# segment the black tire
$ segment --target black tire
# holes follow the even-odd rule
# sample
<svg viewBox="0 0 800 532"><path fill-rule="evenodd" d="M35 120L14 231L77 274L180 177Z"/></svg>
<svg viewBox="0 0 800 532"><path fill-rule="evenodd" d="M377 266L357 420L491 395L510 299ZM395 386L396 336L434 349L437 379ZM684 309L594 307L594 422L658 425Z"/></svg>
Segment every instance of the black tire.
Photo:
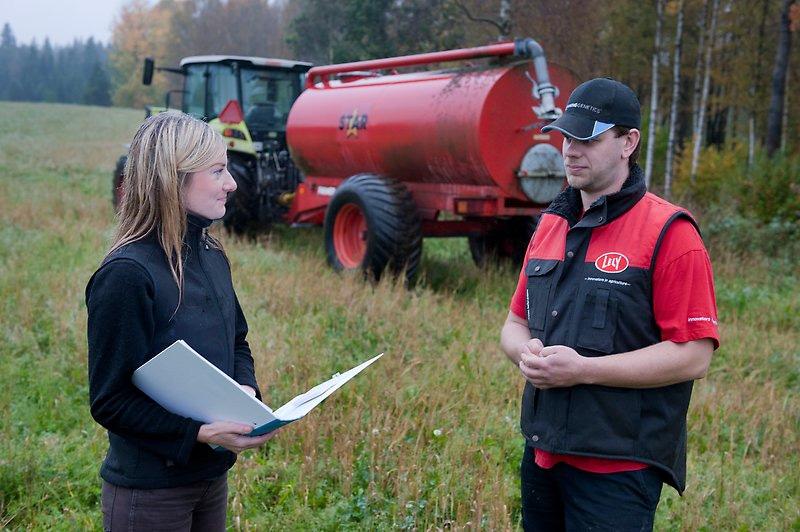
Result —
<svg viewBox="0 0 800 532"><path fill-rule="evenodd" d="M124 169L127 159L127 155L122 155L117 161L115 169L112 176L112 204L115 212L118 212L122 195L122 185L124 177Z"/></svg>
<svg viewBox="0 0 800 532"><path fill-rule="evenodd" d="M348 269L361 269L369 279L377 281L387 269L394 277L404 272L406 282L410 285L417 275L422 251L421 220L415 203L409 191L399 181L370 174L360 174L351 177L339 186L327 208L324 225L326 251L328 263L337 271ZM337 247L337 240L334 236L334 225L342 213L354 212L354 208L361 212L366 228L365 234L361 237L365 244L363 257L358 264L347 264Z"/></svg>
<svg viewBox="0 0 800 532"><path fill-rule="evenodd" d="M475 264L481 268L506 262L510 262L517 267L521 267L529 242L538 222L538 218L532 217L516 217L506 220L497 220L495 225L482 235L468 237L470 251Z"/></svg>
<svg viewBox="0 0 800 532"><path fill-rule="evenodd" d="M230 156L228 163L228 169L237 184L237 190L229 196L226 205L226 213L222 220L226 229L234 234L252 236L259 231L269 229L260 223L258 213L259 199L256 192L256 173L247 162L237 157Z"/></svg>

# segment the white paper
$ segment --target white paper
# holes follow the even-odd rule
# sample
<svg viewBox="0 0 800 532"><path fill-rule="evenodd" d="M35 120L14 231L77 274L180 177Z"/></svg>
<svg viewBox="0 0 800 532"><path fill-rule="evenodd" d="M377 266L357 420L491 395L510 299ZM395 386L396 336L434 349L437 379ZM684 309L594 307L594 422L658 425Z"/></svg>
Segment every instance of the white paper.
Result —
<svg viewBox="0 0 800 532"><path fill-rule="evenodd" d="M285 420L294 420L304 416L323 401L364 369L384 355L382 353L343 373L335 375L329 380L314 387L307 392L297 396L275 411L274 414L277 418Z"/></svg>

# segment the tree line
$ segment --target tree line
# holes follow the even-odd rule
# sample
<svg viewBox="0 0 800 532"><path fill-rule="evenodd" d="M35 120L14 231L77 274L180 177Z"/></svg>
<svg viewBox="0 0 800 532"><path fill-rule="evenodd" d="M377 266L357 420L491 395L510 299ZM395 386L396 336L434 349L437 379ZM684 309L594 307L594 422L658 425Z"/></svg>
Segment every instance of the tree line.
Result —
<svg viewBox="0 0 800 532"><path fill-rule="evenodd" d="M0 34L0 100L76 103L105 106L111 105L112 87L108 71L109 46L90 38L86 41L78 40L67 46L53 46L47 38L40 47L35 41L29 44L18 44L10 25L5 23Z"/></svg>
<svg viewBox="0 0 800 532"><path fill-rule="evenodd" d="M228 54L289 58L325 64L477 45L517 37L533 37L542 44L549 60L570 68L579 80L606 75L627 82L641 97L644 115L642 167L670 195L675 172L686 173L695 182L702 153L709 149L737 149L751 168L760 154L800 153L799 70L796 33L800 24L800 0L448 0L159 0L132 0L122 7L115 20L110 48L90 41L62 49L15 46L19 58L0 90L0 99L46 93L80 76L88 84L94 68L98 84L106 66L110 75L110 94L114 105L137 107L162 100L166 90L179 87L179 76L158 74L152 87L141 86L141 64L145 56L154 57L160 66L174 66L187 55ZM98 59L83 59L83 70L71 67L54 74L52 87L42 80L57 67L33 65L66 64L66 55L88 56L92 49ZM41 86L37 91L9 89L9 77ZM77 88L67 92L73 98L87 93ZM33 75L18 76L23 68ZM4 31L2 49L8 48Z"/></svg>
<svg viewBox="0 0 800 532"><path fill-rule="evenodd" d="M163 66L175 66L186 55L227 54L281 57L325 64L476 45L512 37L532 36L544 46L548 58L572 69L580 80L603 74L624 80L640 94L649 121L667 130L672 149L691 141L693 152L706 143L720 146L735 138L747 143L750 156L759 144L772 151L798 142L800 120L793 120L798 80L787 74L797 70L797 39L791 40L800 23L800 0L593 0L337 0L163 0L156 2L133 0L122 7L115 20L111 46L90 40L55 49L50 43L18 45L7 23L0 37L0 99L91 103L139 106L160 99L167 88L175 88L177 80L160 75L151 89L140 85L142 58L152 56ZM652 162L655 138L648 138L648 160ZM655 136L657 127L646 133Z"/></svg>

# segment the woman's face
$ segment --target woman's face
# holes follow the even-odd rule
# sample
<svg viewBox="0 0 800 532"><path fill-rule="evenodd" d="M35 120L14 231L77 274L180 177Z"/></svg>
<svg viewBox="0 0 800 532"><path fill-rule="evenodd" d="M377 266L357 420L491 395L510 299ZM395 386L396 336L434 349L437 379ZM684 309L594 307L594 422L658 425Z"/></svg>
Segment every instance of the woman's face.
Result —
<svg viewBox="0 0 800 532"><path fill-rule="evenodd" d="M224 154L208 168L188 175L188 185L183 188L184 202L187 211L208 219L215 220L222 218L226 211L226 202L228 194L236 190L237 184L227 169L227 156Z"/></svg>

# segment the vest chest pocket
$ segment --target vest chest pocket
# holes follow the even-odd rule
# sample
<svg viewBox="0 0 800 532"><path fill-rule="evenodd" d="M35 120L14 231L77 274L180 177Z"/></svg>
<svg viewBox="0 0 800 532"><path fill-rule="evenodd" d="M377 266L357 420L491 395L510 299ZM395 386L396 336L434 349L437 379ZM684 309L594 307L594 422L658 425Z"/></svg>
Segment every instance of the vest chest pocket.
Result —
<svg viewBox="0 0 800 532"><path fill-rule="evenodd" d="M599 352L603 354L611 354L614 350L614 338L617 326L618 306L619 302L614 296L613 291L606 288L592 288L580 298L579 312L580 316L578 323L577 338L576 344L579 347Z"/></svg>
<svg viewBox="0 0 800 532"><path fill-rule="evenodd" d="M555 269L559 262L558 260L530 259L526 266L527 283L526 284L526 312L529 329L533 330L544 331L548 299L551 287L553 282Z"/></svg>

